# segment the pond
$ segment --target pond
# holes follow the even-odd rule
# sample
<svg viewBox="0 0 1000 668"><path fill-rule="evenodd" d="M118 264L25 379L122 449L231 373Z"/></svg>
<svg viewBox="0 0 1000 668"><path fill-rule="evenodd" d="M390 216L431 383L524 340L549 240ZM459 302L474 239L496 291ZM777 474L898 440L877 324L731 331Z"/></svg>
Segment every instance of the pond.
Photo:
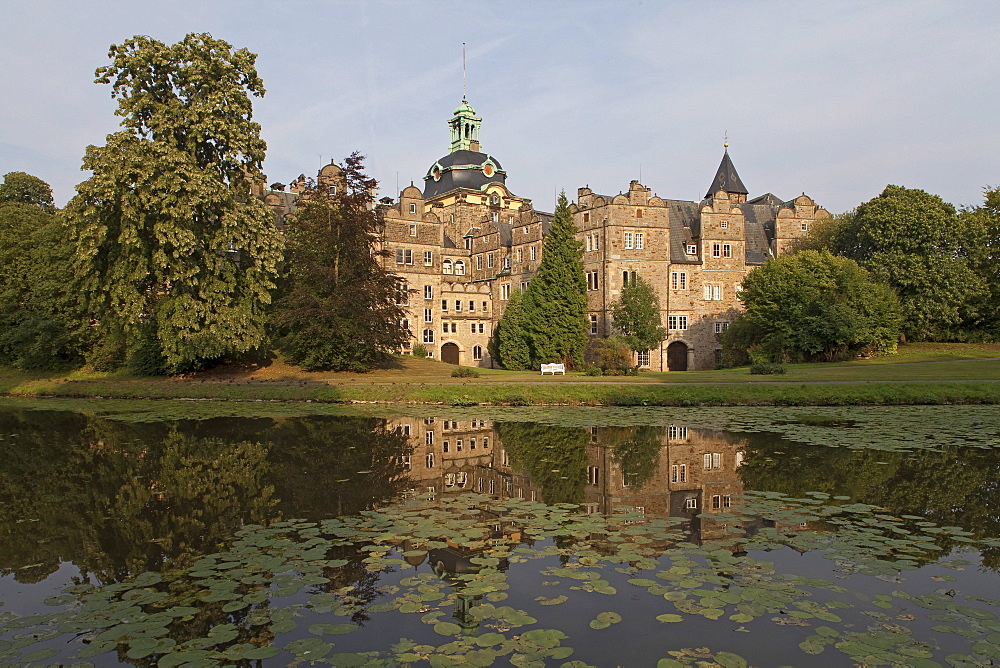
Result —
<svg viewBox="0 0 1000 668"><path fill-rule="evenodd" d="M995 407L601 409L408 407L355 409L266 403L9 401L0 404L0 665L513 665L517 666L842 665L994 665L1000 658L1000 420Z"/></svg>

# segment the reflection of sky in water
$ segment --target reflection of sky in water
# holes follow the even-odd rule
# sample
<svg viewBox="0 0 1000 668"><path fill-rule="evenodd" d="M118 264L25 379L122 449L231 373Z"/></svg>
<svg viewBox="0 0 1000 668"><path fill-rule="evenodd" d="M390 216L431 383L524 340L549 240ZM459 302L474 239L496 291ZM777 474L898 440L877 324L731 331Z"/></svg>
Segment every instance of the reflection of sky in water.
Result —
<svg viewBox="0 0 1000 668"><path fill-rule="evenodd" d="M284 517L330 518L386 505L401 494L443 500L474 490L498 499L513 497L580 504L585 513L640 508L645 518L681 516L685 538L695 544L713 540L736 552L745 539L728 531L734 524L724 515L737 510L743 490L778 491L797 498L816 491L830 495L820 503L880 505L897 515L929 516L936 524L966 527L977 537L996 537L998 453L983 446L996 438L997 423L978 407L956 407L945 424L942 412L928 411L922 424L914 408L868 410L812 409L820 418L798 419L803 411L769 409L769 434L751 432L746 410L708 410L722 429L711 429L704 411L672 412L691 418L686 426L675 419L644 426L625 426L622 411L606 412L610 426L600 425L601 411L586 412L589 427L528 422L531 411L518 410L517 421L471 418L468 412L449 417L374 418L317 416L131 423L65 413L0 409L0 427L8 454L0 464L0 527L7 533L0 551L0 613L45 614L58 610L43 603L83 570L112 581L165 564L186 564L195 555L221 548L239 526ZM706 645L774 663L803 663L803 658L850 665L850 660L830 647L819 657L807 657L797 646L809 629L774 624L767 615L743 625L754 633L737 632L740 623L685 614L682 625L655 622L656 615L677 610L626 580L655 577L656 569L625 575L606 562L600 572L619 592L613 596L571 590L572 582L540 572L560 565L555 557L510 565L506 604L522 609L541 620L558 618L576 658L607 666L623 658L655 660L668 649ZM818 551L752 550L749 556L775 563L780 572L829 579L859 601L900 589L916 594L936 591L987 592L997 589L996 571L980 569L978 552L963 555L977 564L958 572L933 562L955 546L954 537L935 535L946 550L928 556L930 565L903 572L901 582L845 573ZM425 637L429 628L416 614L371 614L362 632L334 638L339 650L371 648L372 638ZM933 632L925 610L896 599L893 605L921 612L906 624L917 638L932 635L943 652L968 652L968 641L958 635ZM745 524L748 535L760 530L808 531L794 522L757 520ZM606 609L620 612L624 622L596 632L587 623ZM894 624L852 609L842 614L843 625ZM369 577L366 587L383 586L415 573L412 569ZM979 448L957 448L940 436L958 431ZM782 439L778 433L830 446L842 441L846 448L808 446ZM541 607L536 597L570 596L566 604ZM858 447L865 432L882 439L877 450ZM894 429L905 450L886 447L886 430ZM277 641L307 637L306 623ZM559 410L544 409L544 420L559 421ZM822 588L812 594L820 602L832 593ZM309 601L301 593L280 603ZM37 584L18 583L50 573ZM393 598L374 591L375 603ZM649 422L658 413L634 413ZM426 560L416 572L433 572ZM441 621L452 620L450 606Z"/></svg>

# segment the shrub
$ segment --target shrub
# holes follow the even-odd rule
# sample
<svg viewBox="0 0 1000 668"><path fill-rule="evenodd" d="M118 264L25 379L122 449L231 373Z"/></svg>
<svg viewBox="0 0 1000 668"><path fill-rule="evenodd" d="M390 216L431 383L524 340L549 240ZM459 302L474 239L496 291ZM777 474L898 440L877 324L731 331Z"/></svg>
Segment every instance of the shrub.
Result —
<svg viewBox="0 0 1000 668"><path fill-rule="evenodd" d="M451 376L457 378L478 378L480 375L478 370L470 367L459 366L452 371Z"/></svg>
<svg viewBox="0 0 1000 668"><path fill-rule="evenodd" d="M604 371L599 367L592 367L585 370L585 375L590 376L602 376Z"/></svg>
<svg viewBox="0 0 1000 668"><path fill-rule="evenodd" d="M585 352L585 359L588 364L600 368L605 375L620 375L632 366L632 350L621 337L614 336L609 338L591 339L588 343Z"/></svg>
<svg viewBox="0 0 1000 668"><path fill-rule="evenodd" d="M785 369L783 365L776 363L762 362L758 363L752 364L750 368L750 374L755 375L768 375L783 374L785 373Z"/></svg>
<svg viewBox="0 0 1000 668"><path fill-rule="evenodd" d="M426 358L428 353L427 347L420 343L415 343L412 348L412 356L420 358Z"/></svg>

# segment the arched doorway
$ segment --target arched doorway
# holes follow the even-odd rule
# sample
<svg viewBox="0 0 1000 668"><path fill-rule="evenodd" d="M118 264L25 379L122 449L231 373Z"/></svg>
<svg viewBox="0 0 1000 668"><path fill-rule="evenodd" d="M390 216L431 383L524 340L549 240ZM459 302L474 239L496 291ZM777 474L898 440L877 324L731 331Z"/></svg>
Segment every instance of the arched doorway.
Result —
<svg viewBox="0 0 1000 668"><path fill-rule="evenodd" d="M688 347L684 342L676 341L669 344L667 348L668 371L686 371L688 367Z"/></svg>
<svg viewBox="0 0 1000 668"><path fill-rule="evenodd" d="M441 350L441 360L446 363L458 365L459 363L459 348L456 343L449 342L442 345Z"/></svg>

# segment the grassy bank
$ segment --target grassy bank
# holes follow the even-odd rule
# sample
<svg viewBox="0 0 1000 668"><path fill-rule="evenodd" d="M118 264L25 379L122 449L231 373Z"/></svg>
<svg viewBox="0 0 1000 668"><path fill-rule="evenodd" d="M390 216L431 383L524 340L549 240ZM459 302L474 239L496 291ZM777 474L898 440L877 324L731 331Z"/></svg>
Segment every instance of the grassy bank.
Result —
<svg viewBox="0 0 1000 668"><path fill-rule="evenodd" d="M179 378L141 378L81 371L65 374L35 375L0 369L0 394L8 396L100 397L122 399L201 399L255 401L380 402L462 405L649 405L672 406L715 405L884 405L1000 402L1000 377L1000 345L925 344L905 347L898 356L877 360L858 360L844 363L788 365L785 375L751 376L746 368L684 373L646 373L636 377L594 377L574 373L554 377L528 372L481 370L479 378L452 378L453 366L434 361L401 357L395 366L366 374L307 373L278 361L263 367L230 366Z"/></svg>

